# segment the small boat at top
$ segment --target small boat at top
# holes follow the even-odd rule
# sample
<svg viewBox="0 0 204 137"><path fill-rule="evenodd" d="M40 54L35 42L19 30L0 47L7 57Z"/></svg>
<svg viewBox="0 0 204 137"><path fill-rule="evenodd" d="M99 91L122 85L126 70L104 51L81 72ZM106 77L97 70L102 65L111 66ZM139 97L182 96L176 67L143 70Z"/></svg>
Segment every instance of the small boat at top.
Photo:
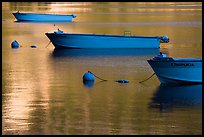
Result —
<svg viewBox="0 0 204 137"><path fill-rule="evenodd" d="M158 48L160 47L160 43L168 43L170 39L166 36L140 36L122 35L94 34L83 34L69 33L65 33L59 29L53 33L45 33L45 34L50 40L55 47L56 48L68 48L83 49L87 48L88 49L100 49L107 48L109 49L116 48Z"/></svg>
<svg viewBox="0 0 204 137"><path fill-rule="evenodd" d="M18 11L19 12L12 13L17 20L17 21L21 22L19 21L35 22L72 22L72 18L76 18L76 15L74 14L62 15L64 14L47 14L31 13L21 13Z"/></svg>
<svg viewBox="0 0 204 137"><path fill-rule="evenodd" d="M202 58L176 58L168 57L164 54L160 53L160 55L146 61L150 64L150 65L154 71L158 78L162 84L177 83L181 84L182 83L202 83Z"/></svg>

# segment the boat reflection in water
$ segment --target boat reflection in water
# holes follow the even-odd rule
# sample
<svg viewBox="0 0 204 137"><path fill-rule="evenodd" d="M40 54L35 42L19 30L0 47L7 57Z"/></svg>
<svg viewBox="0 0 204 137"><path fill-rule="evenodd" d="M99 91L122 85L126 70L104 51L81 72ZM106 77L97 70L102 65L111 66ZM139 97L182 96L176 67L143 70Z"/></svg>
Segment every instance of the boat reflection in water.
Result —
<svg viewBox="0 0 204 137"><path fill-rule="evenodd" d="M83 81L83 85L86 87L89 87L90 88L94 86L94 81Z"/></svg>
<svg viewBox="0 0 204 137"><path fill-rule="evenodd" d="M126 56L143 55L157 55L159 53L159 49L59 49L55 48L53 51L52 55L55 57L59 57L70 56L70 57L75 56L119 56Z"/></svg>
<svg viewBox="0 0 204 137"><path fill-rule="evenodd" d="M174 108L179 108L177 107L184 108L189 108L187 107L194 108L202 108L202 84L183 85L167 85L161 84L158 88L152 99L152 101L149 106L151 108L157 108L161 110L159 111L164 111L168 110L168 111Z"/></svg>

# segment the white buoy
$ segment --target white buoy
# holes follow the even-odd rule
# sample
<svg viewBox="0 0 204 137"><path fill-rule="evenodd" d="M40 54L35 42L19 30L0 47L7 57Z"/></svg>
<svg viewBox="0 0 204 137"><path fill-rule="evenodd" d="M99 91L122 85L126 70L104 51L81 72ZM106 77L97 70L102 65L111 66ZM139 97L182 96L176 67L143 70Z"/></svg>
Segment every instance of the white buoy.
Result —
<svg viewBox="0 0 204 137"><path fill-rule="evenodd" d="M19 46L19 44L16 40L12 42L11 45L12 48L18 48Z"/></svg>
<svg viewBox="0 0 204 137"><path fill-rule="evenodd" d="M86 72L83 76L83 81L94 81L94 75L92 73L88 72Z"/></svg>

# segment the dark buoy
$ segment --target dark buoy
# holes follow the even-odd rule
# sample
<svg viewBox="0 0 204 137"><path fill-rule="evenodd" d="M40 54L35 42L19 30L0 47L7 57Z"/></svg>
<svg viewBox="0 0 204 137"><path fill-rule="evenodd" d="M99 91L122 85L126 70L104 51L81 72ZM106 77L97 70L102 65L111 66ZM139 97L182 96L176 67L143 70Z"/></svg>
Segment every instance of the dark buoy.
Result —
<svg viewBox="0 0 204 137"><path fill-rule="evenodd" d="M94 81L94 75L90 72L89 71L87 72L83 75L83 81Z"/></svg>
<svg viewBox="0 0 204 137"><path fill-rule="evenodd" d="M16 40L12 42L11 45L12 48L18 48L19 46L19 44Z"/></svg>
<svg viewBox="0 0 204 137"><path fill-rule="evenodd" d="M127 80L118 80L115 82L122 83L129 83L129 81Z"/></svg>
<svg viewBox="0 0 204 137"><path fill-rule="evenodd" d="M127 80L123 80L124 83L129 83L129 81Z"/></svg>
<svg viewBox="0 0 204 137"><path fill-rule="evenodd" d="M118 83L123 83L123 80L117 80Z"/></svg>
<svg viewBox="0 0 204 137"><path fill-rule="evenodd" d="M36 45L32 45L29 47L33 48L37 48L37 46Z"/></svg>

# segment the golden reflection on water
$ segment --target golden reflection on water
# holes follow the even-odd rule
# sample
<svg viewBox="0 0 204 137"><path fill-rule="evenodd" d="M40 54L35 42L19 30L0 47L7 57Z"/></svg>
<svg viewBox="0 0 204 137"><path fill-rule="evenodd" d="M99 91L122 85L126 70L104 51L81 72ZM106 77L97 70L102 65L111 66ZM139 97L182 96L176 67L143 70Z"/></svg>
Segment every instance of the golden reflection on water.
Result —
<svg viewBox="0 0 204 137"><path fill-rule="evenodd" d="M146 60L154 56L155 52L146 55L112 56L80 56L67 54L60 56L53 56L53 44L46 48L45 47L49 41L44 34L46 32L52 32L58 28L66 32L75 33L123 34L125 30L130 30L133 35L168 35L170 38L170 43L161 45L160 51L164 52L173 57L202 57L202 49L202 14L201 3L194 2L182 3L172 2L146 3L142 2L136 3L124 3L112 2L108 3L100 2L93 3L89 2L81 3L68 2L63 3L29 2L2 2L2 9L2 79L2 128L3 134L201 134L202 132L202 110L192 107L188 108L173 108L172 112L161 113L154 109L149 110L148 106L151 101L152 96L159 84L158 80L156 77L144 84L138 84L138 81L145 79L153 72L147 63ZM14 17L10 14L18 10L28 12L73 14L77 14L77 18L71 23L51 23L16 23ZM85 87L82 82L82 75L89 70L110 81L100 83L96 80L92 88ZM18 49L10 49L10 43L15 39L19 41L22 47ZM125 78L131 81L127 85L115 83L111 80ZM29 48L31 44L36 44L38 48L34 49Z"/></svg>
<svg viewBox="0 0 204 137"><path fill-rule="evenodd" d="M8 127L5 125L6 126L5 131L8 131L13 130L14 133L19 130L19 126L22 131L29 131L29 125L34 123L29 121L32 112L35 111L36 104L45 109L49 108L48 107L48 102L49 98L48 91L47 87L43 85L49 85L49 78L47 68L41 68L42 73L36 72L35 70L35 66L39 66L42 64L40 63L46 64L46 60L41 60L41 62L36 61L35 62L36 58L34 55L30 60L28 56L20 56L23 58L18 58L17 54L23 54L19 51L12 50L13 54L15 54L16 55L11 55L11 60L16 60L9 63L9 70L10 70L7 74L6 78L9 80L9 92L7 95L9 99L10 100L6 100L7 111L5 113L5 117L6 121L4 121L10 125ZM25 63L29 65L27 66L22 66L21 64L27 62L31 62L29 63ZM34 107L32 103L36 101L35 100L39 100L39 103L35 103ZM44 57L38 55L37 57ZM38 82L35 81L37 80Z"/></svg>

